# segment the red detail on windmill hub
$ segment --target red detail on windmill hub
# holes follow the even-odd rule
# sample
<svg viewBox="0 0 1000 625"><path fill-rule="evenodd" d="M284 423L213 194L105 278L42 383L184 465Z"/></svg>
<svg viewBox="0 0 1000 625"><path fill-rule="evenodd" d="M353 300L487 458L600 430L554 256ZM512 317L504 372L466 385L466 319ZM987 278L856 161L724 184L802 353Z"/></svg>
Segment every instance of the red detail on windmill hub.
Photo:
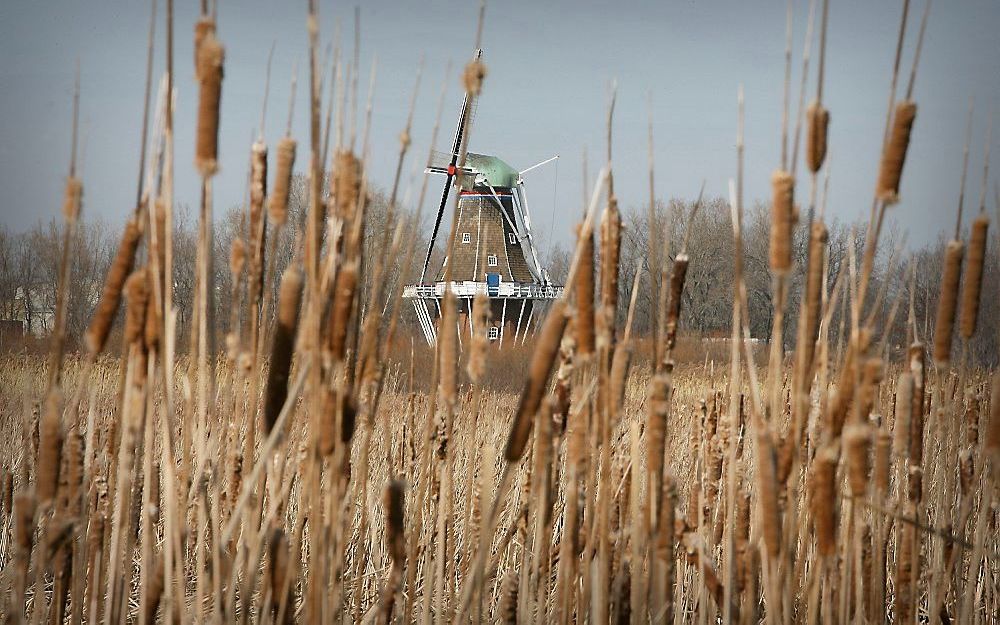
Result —
<svg viewBox="0 0 1000 625"><path fill-rule="evenodd" d="M447 172L449 176L454 176L456 173L457 169L455 165L449 165L448 168Z"/></svg>

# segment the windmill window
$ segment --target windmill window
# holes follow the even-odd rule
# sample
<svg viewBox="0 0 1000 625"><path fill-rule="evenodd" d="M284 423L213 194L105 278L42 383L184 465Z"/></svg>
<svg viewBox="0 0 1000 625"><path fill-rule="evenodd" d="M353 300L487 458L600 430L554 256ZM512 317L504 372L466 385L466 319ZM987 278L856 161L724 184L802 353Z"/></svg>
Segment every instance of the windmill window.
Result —
<svg viewBox="0 0 1000 625"><path fill-rule="evenodd" d="M488 336L489 340L499 340L499 328L495 326L491 326L488 332Z"/></svg>
<svg viewBox="0 0 1000 625"><path fill-rule="evenodd" d="M498 263L498 260L496 255L495 255L490 254L487 258L487 262L488 266L492 267L496 267Z"/></svg>
<svg viewBox="0 0 1000 625"><path fill-rule="evenodd" d="M510 244L517 244L517 236L515 233L511 232L509 233L508 234L508 239Z"/></svg>
<svg viewBox="0 0 1000 625"><path fill-rule="evenodd" d="M462 233L462 242L463 244L467 244L471 243L471 233L467 232L463 232L465 233Z"/></svg>

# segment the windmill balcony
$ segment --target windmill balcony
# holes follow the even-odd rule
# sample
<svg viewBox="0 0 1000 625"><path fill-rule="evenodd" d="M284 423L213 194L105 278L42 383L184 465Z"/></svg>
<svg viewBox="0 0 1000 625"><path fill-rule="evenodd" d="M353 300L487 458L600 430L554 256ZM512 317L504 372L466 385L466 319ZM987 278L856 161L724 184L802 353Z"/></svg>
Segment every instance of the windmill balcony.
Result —
<svg viewBox="0 0 1000 625"><path fill-rule="evenodd" d="M521 299L537 299L546 300L557 299L562 295L564 287L560 286L544 285L525 283L503 282L497 285L489 285L485 282L477 281L459 281L450 283L440 282L434 284L416 285L409 285L404 287L403 296L407 298L439 298L444 295L446 284L450 285L450 291L460 298L474 297L479 294L485 294L492 298Z"/></svg>

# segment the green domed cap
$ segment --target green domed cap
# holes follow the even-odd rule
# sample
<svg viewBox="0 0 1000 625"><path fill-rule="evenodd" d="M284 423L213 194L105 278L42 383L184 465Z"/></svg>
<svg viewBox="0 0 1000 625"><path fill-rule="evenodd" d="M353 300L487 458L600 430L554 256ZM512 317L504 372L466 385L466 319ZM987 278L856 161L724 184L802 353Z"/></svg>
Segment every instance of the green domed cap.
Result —
<svg viewBox="0 0 1000 625"><path fill-rule="evenodd" d="M469 152L466 159L466 165L485 178L489 185L496 187L511 188L516 186L519 176L518 171L496 156L477 154Z"/></svg>

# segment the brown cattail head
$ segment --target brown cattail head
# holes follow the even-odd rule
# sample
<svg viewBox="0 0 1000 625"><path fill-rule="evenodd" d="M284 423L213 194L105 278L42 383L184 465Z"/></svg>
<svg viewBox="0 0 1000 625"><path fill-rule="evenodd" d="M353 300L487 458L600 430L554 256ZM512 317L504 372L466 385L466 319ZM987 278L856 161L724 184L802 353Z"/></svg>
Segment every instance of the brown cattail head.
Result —
<svg viewBox="0 0 1000 625"><path fill-rule="evenodd" d="M287 398L289 373L291 367L301 299L302 283L302 273L294 266L284 270L281 281L277 319L272 340L271 355L264 395L264 418L265 430L269 433L275 424Z"/></svg>
<svg viewBox="0 0 1000 625"><path fill-rule="evenodd" d="M594 314L595 280L594 270L595 250L594 241L592 233L585 236L582 227L578 227L578 236L584 237L580 242L580 264L575 275L576 280L575 289L576 307L573 325L578 353L583 356L593 353L595 345L595 321Z"/></svg>
<svg viewBox="0 0 1000 625"><path fill-rule="evenodd" d="M680 315L683 292L689 260L687 254L682 253L677 255L674 261L669 284L669 298L666 313L665 349L664 354L668 354L675 348Z"/></svg>
<svg viewBox="0 0 1000 625"><path fill-rule="evenodd" d="M956 240L952 240L947 245L945 253L945 261L941 284L941 288L935 325L934 348L934 361L939 366L945 366L950 360L954 325L958 298L964 247L963 242Z"/></svg>
<svg viewBox="0 0 1000 625"><path fill-rule="evenodd" d="M43 505L49 503L56 495L60 469L63 439L61 407L61 395L56 389L48 394L39 424L39 445L36 466L36 494L38 502Z"/></svg>
<svg viewBox="0 0 1000 625"><path fill-rule="evenodd" d="M469 62L465 67L463 74L463 85L466 92L473 96L477 96L481 93L483 81L487 73L486 66L479 59Z"/></svg>
<svg viewBox="0 0 1000 625"><path fill-rule="evenodd" d="M874 406L877 398L879 385L883 379L884 373L884 367L882 359L876 356L866 359L862 371L861 389L859 395L859 415L860 419L866 419Z"/></svg>
<svg viewBox="0 0 1000 625"><path fill-rule="evenodd" d="M989 419L983 445L987 454L992 460L994 481L1000 481L1000 375L994 373L993 386L990 401L990 410Z"/></svg>
<svg viewBox="0 0 1000 625"><path fill-rule="evenodd" d="M272 192L268 200L269 218L277 227L283 225L287 219L287 213L296 149L296 141L288 136L278 142L276 150L276 170Z"/></svg>
<svg viewBox="0 0 1000 625"><path fill-rule="evenodd" d="M792 255L793 232L798 216L793 197L794 191L794 178L792 174L783 170L777 170L771 176L772 194L770 241L769 255L771 271L777 274L787 273L791 269Z"/></svg>
<svg viewBox="0 0 1000 625"><path fill-rule="evenodd" d="M118 250L106 277L102 293L90 325L85 335L85 341L90 354L99 354L103 349L119 306L123 286L132 268L135 256L142 235L138 220L130 219L126 224Z"/></svg>
<svg viewBox="0 0 1000 625"><path fill-rule="evenodd" d="M610 349L614 341L615 317L617 309L619 286L619 271L622 225L622 220L618 205L617 199L613 194L609 197L607 206L602 218L600 234L601 276L601 307L599 319L600 340Z"/></svg>
<svg viewBox="0 0 1000 625"><path fill-rule="evenodd" d="M458 344L457 298L453 292L449 290L442 299L441 304L442 313L438 332L439 382L440 398L449 406L454 406L457 398L458 384L458 370L457 365L459 353Z"/></svg>
<svg viewBox="0 0 1000 625"><path fill-rule="evenodd" d="M195 79L201 80L200 72L201 68L200 59L201 48L202 44L208 36L215 36L216 30L216 23L214 18L209 15L204 15L199 18L195 25L194 52L194 59Z"/></svg>
<svg viewBox="0 0 1000 625"><path fill-rule="evenodd" d="M962 307L960 319L960 334L966 340L971 339L976 329L981 296L983 273L987 242L987 235L989 220L985 214L981 214L973 221L970 233L968 263L962 293Z"/></svg>
<svg viewBox="0 0 1000 625"><path fill-rule="evenodd" d="M350 261L337 274L335 282L333 302L330 313L330 349L335 362L341 362L345 358L348 333L354 298L358 277L358 266L356 261Z"/></svg>
<svg viewBox="0 0 1000 625"><path fill-rule="evenodd" d="M869 450L871 442L870 426L866 423L856 422L847 426L844 431L844 443L846 454L849 486L853 497L861 497L865 494L869 478Z"/></svg>
<svg viewBox="0 0 1000 625"><path fill-rule="evenodd" d="M150 565L150 570L147 579L147 602L145 606L145 622L150 623L155 622L155 616L161 600L165 582L163 557L156 557Z"/></svg>
<svg viewBox="0 0 1000 625"><path fill-rule="evenodd" d="M126 301L126 306L124 338L128 345L142 341L144 337L145 317L149 294L146 269L143 267L133 272L126 281L124 289Z"/></svg>
<svg viewBox="0 0 1000 625"><path fill-rule="evenodd" d="M251 222L251 232L255 231L255 219L259 220L262 216L263 205L267 191L267 145L260 141L255 141L251 147L251 169L250 192Z"/></svg>
<svg viewBox="0 0 1000 625"><path fill-rule="evenodd" d="M401 566L405 558L404 525L404 500L405 484L399 480L393 480L387 485L385 494L387 550L394 563Z"/></svg>
<svg viewBox="0 0 1000 625"><path fill-rule="evenodd" d="M771 432L763 429L757 433L757 457L758 461L756 475L759 491L759 497L758 501L762 515L762 529L765 544L769 558L774 562L781 552L782 542L782 521L778 496L779 484L777 472L777 457Z"/></svg>
<svg viewBox="0 0 1000 625"><path fill-rule="evenodd" d="M837 517L836 484L835 480L838 455L833 447L824 447L817 454L813 464L811 480L810 507L812 514L814 530L816 535L818 553L823 557L832 556L836 551L836 521Z"/></svg>
<svg viewBox="0 0 1000 625"><path fill-rule="evenodd" d="M895 420L893 424L894 448L901 459L909 454L911 416L913 400L914 384L912 373L904 371L898 378L896 389Z"/></svg>
<svg viewBox="0 0 1000 625"><path fill-rule="evenodd" d="M893 438L890 432L887 428L883 427L878 430L875 442L874 460L873 469L873 479L875 491L880 497L887 497L889 490L892 455L892 444Z"/></svg>
<svg viewBox="0 0 1000 625"><path fill-rule="evenodd" d="M224 48L214 35L214 28L202 29L200 21L196 27L196 74L200 84L197 126L195 163L202 177L209 177L215 174L217 170L219 111L221 96L221 85L223 74Z"/></svg>
<svg viewBox="0 0 1000 625"><path fill-rule="evenodd" d="M666 428L669 409L669 401L671 388L668 375L658 374L652 378L649 385L647 430L645 435L647 440L647 466L654 486L661 480L663 475Z"/></svg>
<svg viewBox="0 0 1000 625"><path fill-rule="evenodd" d="M14 513L14 536L15 544L25 553L30 553L33 542L35 526L34 519L37 503L35 494L31 491L21 491L16 494L13 501Z"/></svg>
<svg viewBox="0 0 1000 625"><path fill-rule="evenodd" d="M71 224L76 222L79 216L82 196L82 183L80 179L74 176L70 176L66 179L66 183L64 195L63 212L64 219L67 224Z"/></svg>
<svg viewBox="0 0 1000 625"><path fill-rule="evenodd" d="M909 347L909 362L913 385L911 400L910 423L910 438L908 448L908 453L911 465L919 467L923 460L923 448L924 408L925 400L924 396L926 367L925 360L925 349L923 343L915 342Z"/></svg>
<svg viewBox="0 0 1000 625"><path fill-rule="evenodd" d="M489 344L489 329L491 313L491 307L489 298L485 293L479 292L473 300L472 320L473 336L471 349L467 364L467 372L473 384L479 383L486 371L487 351Z"/></svg>
<svg viewBox="0 0 1000 625"><path fill-rule="evenodd" d="M811 172L816 173L821 167L825 159L827 148L827 139L829 119L829 112L817 101L813 101L809 106L806 113L808 121L808 128L806 148L806 156L807 164Z"/></svg>
<svg viewBox="0 0 1000 625"><path fill-rule="evenodd" d="M230 252L229 265L232 281L237 283L245 265L246 257L246 244L242 238L237 237L232 241Z"/></svg>
<svg viewBox="0 0 1000 625"><path fill-rule="evenodd" d="M629 372L632 358L632 348L625 343L621 343L616 346L612 360L610 376L611 397L609 399L613 413L624 409L624 401Z"/></svg>
<svg viewBox="0 0 1000 625"><path fill-rule="evenodd" d="M824 223L817 219L810 227L809 254L804 306L799 334L798 347L802 350L800 359L801 375L800 390L805 391L811 382L810 373L815 353L815 345L818 334L821 311L824 265L824 259L828 238L828 232Z"/></svg>
<svg viewBox="0 0 1000 625"><path fill-rule="evenodd" d="M535 415L541 403L562 338L567 322L565 311L565 304L561 299L552 305L539 335L531 361L529 372L512 426L505 451L505 459L509 462L515 462L520 459L525 449Z"/></svg>
<svg viewBox="0 0 1000 625"><path fill-rule="evenodd" d="M333 202L333 215L343 220L345 224L352 224L361 191L361 185L362 177L360 160L351 152L347 150L340 150L335 157L333 179L333 185L331 191L331 198Z"/></svg>
<svg viewBox="0 0 1000 625"><path fill-rule="evenodd" d="M904 100L897 103L893 117L891 131L883 152L879 172L876 194L879 200L889 203L895 203L900 199L898 194L902 171L906 155L917 108L915 103L910 100Z"/></svg>
<svg viewBox="0 0 1000 625"><path fill-rule="evenodd" d="M275 612L284 601L286 594L287 579L292 567L288 541L283 531L279 528L275 528L271 533L268 551L268 577L270 581L272 597L275 605Z"/></svg>
<svg viewBox="0 0 1000 625"><path fill-rule="evenodd" d="M504 576L501 587L499 602L497 608L497 613L499 617L499 621L505 625L515 625L518 621L518 600L519 580L518 576L513 570Z"/></svg>

